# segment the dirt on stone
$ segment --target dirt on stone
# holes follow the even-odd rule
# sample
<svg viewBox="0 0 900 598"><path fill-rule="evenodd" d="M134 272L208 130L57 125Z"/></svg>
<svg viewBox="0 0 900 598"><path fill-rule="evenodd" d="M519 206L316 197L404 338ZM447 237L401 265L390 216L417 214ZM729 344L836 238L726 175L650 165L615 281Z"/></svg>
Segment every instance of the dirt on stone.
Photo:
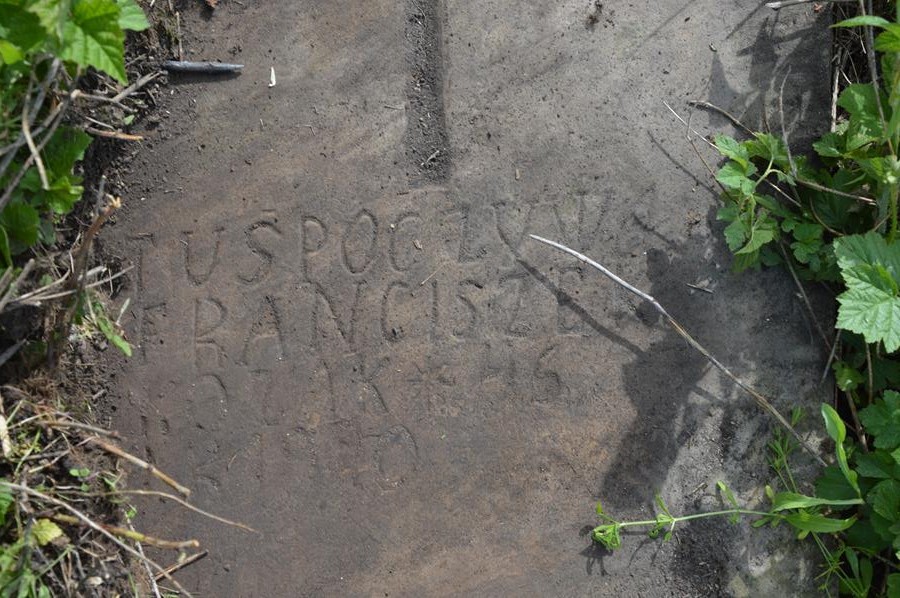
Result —
<svg viewBox="0 0 900 598"><path fill-rule="evenodd" d="M196 536L212 549L210 556L179 573L188 590L215 596L379 595L802 595L811 589L814 566L784 530L754 531L717 521L683 527L667 545L626 535L623 551L607 555L586 537L598 499L617 517L651 516L657 491L679 512L716 506L715 482L723 478L749 505L762 500L769 421L647 308L572 260L528 240L529 232L553 238L595 258L656 298L739 375L768 387L782 411L802 400L813 402L823 356L787 275L778 271L734 277L715 217L716 192L664 100L688 117L685 100L707 99L757 127L771 119L772 92L790 67L795 82L783 97L793 139L813 136L826 117L828 88L826 18L804 7L770 14L741 3L662 1L600 7L588 1L557 4L419 0L337 1L322 3L220 3L213 13L193 4L183 6L184 49L192 59L243 62L243 74L230 78L172 78L158 124L141 132L149 139L119 183L130 200L117 222L104 233L105 250L135 264L125 325L136 348L133 359L108 362L118 369L106 406L115 426L133 440L131 448L194 489L197 504L260 530L257 536L143 503L138 520L159 523L158 533ZM696 112L690 126L705 133L731 126L718 115ZM593 13L611 26L586 26Z"/></svg>

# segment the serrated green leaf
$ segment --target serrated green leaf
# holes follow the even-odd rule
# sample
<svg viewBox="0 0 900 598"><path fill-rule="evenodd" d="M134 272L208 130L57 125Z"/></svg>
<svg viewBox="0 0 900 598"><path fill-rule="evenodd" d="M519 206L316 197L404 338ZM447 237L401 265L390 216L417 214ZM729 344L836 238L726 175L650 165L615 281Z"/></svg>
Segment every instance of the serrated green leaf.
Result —
<svg viewBox="0 0 900 598"><path fill-rule="evenodd" d="M790 165L787 152L786 147L781 139L768 133L754 132L754 139L745 142L751 156L758 157L767 160L771 160L775 165L788 169Z"/></svg>
<svg viewBox="0 0 900 598"><path fill-rule="evenodd" d="M822 157L842 157L844 144L843 135L835 132L829 132L822 136L819 141L813 143L814 150Z"/></svg>
<svg viewBox="0 0 900 598"><path fill-rule="evenodd" d="M83 67L91 66L107 73L122 83L127 83L124 61L124 33L119 23L120 9L114 0L73 0L71 16L63 25L63 42L59 57Z"/></svg>
<svg viewBox="0 0 900 598"><path fill-rule="evenodd" d="M893 479L886 479L875 485L868 493L866 499L876 513L889 522L894 523L900 520L900 481Z"/></svg>
<svg viewBox="0 0 900 598"><path fill-rule="evenodd" d="M731 137L718 133L715 137L715 144L720 153L736 162L743 168L742 172L746 172L746 170L749 165L750 156L746 147Z"/></svg>
<svg viewBox="0 0 900 598"><path fill-rule="evenodd" d="M888 245L884 236L872 232L862 235L850 235L839 238L834 241L834 248L838 263L842 270L849 269L859 265L869 265L880 264L889 271L896 281L900 281L900 244Z"/></svg>
<svg viewBox="0 0 900 598"><path fill-rule="evenodd" d="M35 521L31 529L32 536L39 546L45 546L57 538L63 536L63 532L56 523L46 518L42 518Z"/></svg>
<svg viewBox="0 0 900 598"><path fill-rule="evenodd" d="M19 200L10 202L0 214L0 223L6 231L12 253L17 254L32 246L37 242L40 223L39 213L31 206Z"/></svg>
<svg viewBox="0 0 900 598"><path fill-rule="evenodd" d="M778 234L778 226L776 221L770 218L764 210L760 210L759 214L754 219L749 231L749 236L744 246L734 252L735 255L750 254L757 252L760 248L776 239Z"/></svg>
<svg viewBox="0 0 900 598"><path fill-rule="evenodd" d="M6 64L13 64L23 60L28 53L43 43L46 37L46 32L39 18L24 6L12 3L0 2L0 45L0 59Z"/></svg>
<svg viewBox="0 0 900 598"><path fill-rule="evenodd" d="M717 173L716 178L721 184L727 188L745 195L750 195L753 191L756 183L747 177L755 171L755 167L750 163L745 167L734 161L729 161Z"/></svg>
<svg viewBox="0 0 900 598"><path fill-rule="evenodd" d="M900 446L900 393L889 390L883 394L883 398L877 401L872 405L859 411L858 415L861 422L870 436L874 437L874 444L876 448L892 451Z"/></svg>
<svg viewBox="0 0 900 598"><path fill-rule="evenodd" d="M886 350L891 353L900 348L900 300L892 292L876 286L863 284L861 280L857 279L859 283L838 296L839 310L836 327L863 335L867 343L883 342ZM872 280L881 280L873 275Z"/></svg>
<svg viewBox="0 0 900 598"><path fill-rule="evenodd" d="M897 469L896 463L889 452L882 450L877 450L873 452L861 454L856 457L856 464L855 468L858 474L864 477L879 479L887 479L893 477Z"/></svg>
<svg viewBox="0 0 900 598"><path fill-rule="evenodd" d="M83 160L85 152L92 142L91 136L81 130L69 127L61 127L48 142L43 153L44 164L48 171L57 176L70 175L77 162Z"/></svg>
<svg viewBox="0 0 900 598"><path fill-rule="evenodd" d="M890 30L878 35L875 40L874 49L878 52L896 52L900 51L900 37L896 31Z"/></svg>
<svg viewBox="0 0 900 598"><path fill-rule="evenodd" d="M782 492L775 495L773 501L772 511L777 512L792 509L800 509L821 506L847 506L863 504L862 498L855 498L838 500L806 496L801 494L789 492Z"/></svg>
<svg viewBox="0 0 900 598"><path fill-rule="evenodd" d="M120 10L119 25L123 30L142 31L146 29L150 26L144 13L140 6L133 0L116 0Z"/></svg>

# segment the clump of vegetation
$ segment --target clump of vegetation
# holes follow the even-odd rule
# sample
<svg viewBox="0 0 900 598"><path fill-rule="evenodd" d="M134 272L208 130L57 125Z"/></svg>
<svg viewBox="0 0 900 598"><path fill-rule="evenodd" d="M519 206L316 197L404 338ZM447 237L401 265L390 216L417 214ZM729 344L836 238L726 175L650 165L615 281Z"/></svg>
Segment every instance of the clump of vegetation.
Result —
<svg viewBox="0 0 900 598"><path fill-rule="evenodd" d="M73 400L63 401L53 378L27 370L29 366L50 356L68 341L71 324L81 336L100 336L129 355L130 349L115 318L108 316L96 288L116 276L101 277L105 268L88 268L91 241L120 201L104 193L101 181L90 226L76 239L60 230L85 193L85 183L79 166L95 136L123 139L133 138L107 123L85 117L84 106L101 107L114 125L128 125L136 110L124 105L128 81L125 59L126 31L142 31L150 25L136 0L0 0L0 319L0 326L24 322L27 306L49 306L46 329L2 330L1 366L20 350L24 367L17 368L19 382L0 385L0 595L26 597L125 593L135 595L137 587L148 583L156 590L155 577L177 586L172 577L143 556L141 543L182 550L196 545L196 541L176 542L159 540L134 531L129 522L135 510L127 504L121 470L112 458L136 461L105 439L112 434L79 421L71 412ZM133 563L144 563L148 571L140 582L133 573ZM113 93L94 93L97 82L106 82Z"/></svg>
<svg viewBox="0 0 900 598"><path fill-rule="evenodd" d="M800 538L811 537L821 549L826 561L821 588L826 591L837 577L841 594L856 596L900 596L900 323L900 66L900 9L894 21L868 14L839 22L836 28L862 28L860 40L875 39L868 51L877 51L880 62L868 81L849 84L840 94L836 105L844 112L831 131L813 144L816 160L791 151L781 136L759 132L742 141L720 134L713 144L727 160L715 175L723 191L718 218L726 223L725 240L734 255L735 271L784 265L801 280L822 282L834 288L838 305L835 340L822 336L833 353L831 366L842 401L820 406L825 428L835 447L833 463L822 470L811 496L800 492L787 460L797 446L795 439L779 429L769 449L778 489L766 488L769 510L743 510L722 482L718 490L730 508L720 511L674 517L660 499L654 520L619 522L597 506L602 523L593 530L592 539L609 549L619 548L623 527L649 527L651 536L669 538L678 523L703 517L726 516L735 522L742 516L755 516L754 526L788 524Z"/></svg>

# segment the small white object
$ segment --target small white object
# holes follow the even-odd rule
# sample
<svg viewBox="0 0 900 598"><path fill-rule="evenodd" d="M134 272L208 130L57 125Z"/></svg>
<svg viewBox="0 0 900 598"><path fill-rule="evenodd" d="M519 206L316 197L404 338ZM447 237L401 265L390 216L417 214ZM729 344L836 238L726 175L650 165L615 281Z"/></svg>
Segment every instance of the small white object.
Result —
<svg viewBox="0 0 900 598"><path fill-rule="evenodd" d="M272 88L276 86L276 77L274 67L270 67L270 79L268 85L269 88Z"/></svg>

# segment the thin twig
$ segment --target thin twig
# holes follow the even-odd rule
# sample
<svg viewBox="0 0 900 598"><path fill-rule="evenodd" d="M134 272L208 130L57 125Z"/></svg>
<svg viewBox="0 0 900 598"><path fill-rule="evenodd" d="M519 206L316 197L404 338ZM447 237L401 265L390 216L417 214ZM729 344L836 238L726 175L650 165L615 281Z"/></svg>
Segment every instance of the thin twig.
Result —
<svg viewBox="0 0 900 598"><path fill-rule="evenodd" d="M209 554L208 550L204 550L194 554L166 568L165 571L169 574L174 573L204 558ZM159 582L163 578L163 574L157 574L154 579Z"/></svg>
<svg viewBox="0 0 900 598"><path fill-rule="evenodd" d="M113 497L117 495L127 495L150 496L158 497L174 501L188 509L216 521L254 533L260 533L255 529L245 524L226 519L203 510L189 503L178 497L168 493L158 491L146 490L117 490L114 492L100 494L100 496Z"/></svg>
<svg viewBox="0 0 900 598"><path fill-rule="evenodd" d="M117 432L78 422L62 420L50 420L48 421L38 420L38 424L53 428L74 428L117 439L121 439L121 436Z"/></svg>
<svg viewBox="0 0 900 598"><path fill-rule="evenodd" d="M69 102L68 95L65 100L58 105L48 118L48 121L52 123L46 131L41 142L36 148L38 154L53 136L62 121L62 117ZM8 184L2 196L0 196L0 211L2 211L10 200L19 183L34 161L34 155L30 155L26 160L16 174Z"/></svg>
<svg viewBox="0 0 900 598"><path fill-rule="evenodd" d="M0 356L0 367L4 364L19 351L19 350L25 343L27 339L23 338L18 341L5 350Z"/></svg>
<svg viewBox="0 0 900 598"><path fill-rule="evenodd" d="M145 137L138 135L129 134L118 131L107 131L88 126L83 129L88 133L100 137L116 139L126 141L142 141Z"/></svg>
<svg viewBox="0 0 900 598"><path fill-rule="evenodd" d="M671 316L656 299L625 281L600 264L584 255L556 242L531 234L530 238L553 247L568 254L593 267L618 284L646 301L667 320L671 327L695 349L699 352L714 366L726 375L739 387L752 397L761 407L775 418L777 422L790 432L801 445L824 467L826 463L822 458L780 413L765 396L739 378L713 356L682 327L680 323Z"/></svg>
<svg viewBox="0 0 900 598"><path fill-rule="evenodd" d="M796 178L797 174L797 170L791 153L789 140L785 122L783 104L784 87L790 74L790 66L783 79L780 89L778 101L782 133L782 139L785 146L789 164L791 169L791 175Z"/></svg>
<svg viewBox="0 0 900 598"><path fill-rule="evenodd" d="M849 3L856 0L782 0L780 1L775 1L766 3L766 7L771 9L778 10L782 8L813 2Z"/></svg>
<svg viewBox="0 0 900 598"><path fill-rule="evenodd" d="M142 561L149 563L154 569L163 574L166 579L174 584L179 591L185 596L192 596L178 582L159 565L147 557L143 557L136 551L78 510L66 502L19 484L11 483L0 478L0 485L12 490L26 494L58 506L68 511L89 527L105 536L130 555Z"/></svg>
<svg viewBox="0 0 900 598"><path fill-rule="evenodd" d="M77 89L71 92L72 99L75 100L82 98L93 101L112 104L128 113L136 113L137 110L122 103L114 98L86 93Z"/></svg>
<svg viewBox="0 0 900 598"><path fill-rule="evenodd" d="M832 346L830 341L821 326L817 318L807 294L796 272L791 260L791 257L786 250L783 243L778 243L788 269L803 301L809 313L810 318L815 328L819 334L826 348L831 350Z"/></svg>
<svg viewBox="0 0 900 598"><path fill-rule="evenodd" d="M49 190L49 183L45 167L32 137L30 129L28 103L23 101L22 112L22 121L21 126L22 134L31 153L31 155L37 167L43 190ZM33 72L27 90L26 97L30 96L33 77Z"/></svg>
<svg viewBox="0 0 900 598"><path fill-rule="evenodd" d="M164 71L156 71L145 75L140 78L134 83L123 90L112 98L112 102L120 102L127 97L139 90L147 84L162 75Z"/></svg>
<svg viewBox="0 0 900 598"><path fill-rule="evenodd" d="M696 100L686 102L691 106L707 109L715 112L725 117L733 124L748 134L753 136L755 132L743 124L740 120L722 108L706 101Z"/></svg>
<svg viewBox="0 0 900 598"><path fill-rule="evenodd" d="M835 333L835 338L832 344L832 348L821 377L819 384L821 385L826 379L831 369L831 365L836 355L840 342L841 332L843 331L839 330Z"/></svg>
<svg viewBox="0 0 900 598"><path fill-rule="evenodd" d="M14 282L11 283L0 300L0 313L2 313L6 306L12 301L19 286L28 275L34 266L35 262L34 258L31 258L26 264Z"/></svg>
<svg viewBox="0 0 900 598"><path fill-rule="evenodd" d="M74 289L46 295L37 294L33 292L22 296L11 301L11 304L20 304L39 305L43 302L68 296L76 292ZM91 283L84 285L84 289L92 289L112 281L126 274L134 268L134 266L128 266L117 273Z"/></svg>
<svg viewBox="0 0 900 598"><path fill-rule="evenodd" d="M199 547L199 542L195 539L180 541L167 540L154 537L129 529L101 523L96 523L99 527L120 538L124 538L151 545L159 548L181 550L188 548L195 548ZM79 518L61 514L55 514L50 517L55 521L71 525L77 525L80 523Z"/></svg>
<svg viewBox="0 0 900 598"><path fill-rule="evenodd" d="M879 116L883 131L887 132L888 128L881 100L881 90L878 78L877 62L874 47L874 39L873 28L870 26L864 26L863 42L865 51L873 89ZM862 0L858 0L859 13L861 17L871 13L871 2L869 2L869 10L867 11L866 3ZM892 155L896 155L890 135L886 137L889 153Z"/></svg>
<svg viewBox="0 0 900 598"><path fill-rule="evenodd" d="M98 438L90 438L90 442L98 446L108 452L126 460L136 466L147 471L152 475L167 484L185 497L190 497L191 490L175 481L174 479L158 469L153 465L144 461L139 458L128 453L122 449Z"/></svg>

